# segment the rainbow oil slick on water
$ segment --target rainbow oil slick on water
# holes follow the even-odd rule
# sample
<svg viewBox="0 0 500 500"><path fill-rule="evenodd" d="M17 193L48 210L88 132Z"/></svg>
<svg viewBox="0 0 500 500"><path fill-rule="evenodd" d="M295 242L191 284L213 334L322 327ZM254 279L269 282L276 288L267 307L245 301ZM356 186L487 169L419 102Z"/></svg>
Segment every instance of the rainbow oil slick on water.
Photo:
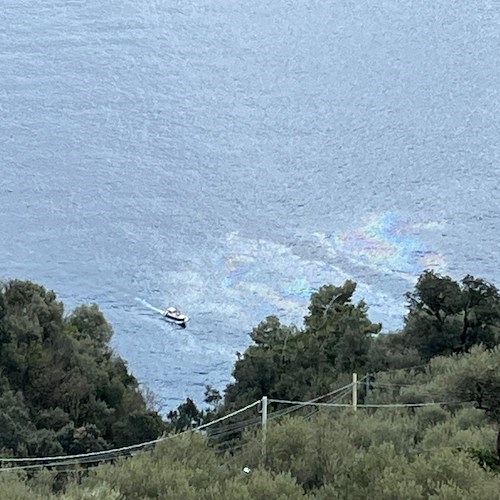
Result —
<svg viewBox="0 0 500 500"><path fill-rule="evenodd" d="M436 223L430 224L413 224L403 219L399 214L393 213L384 213L367 216L360 226L344 232L334 232L325 238L331 243L333 251L357 265L369 267L383 274L393 274L413 282L426 269L433 269L439 272L444 272L446 267L443 257L425 245L419 235L422 230L440 227Z"/></svg>
<svg viewBox="0 0 500 500"><path fill-rule="evenodd" d="M300 324L307 310L311 294L324 284L342 285L345 280L351 279L357 282L355 300L363 300L367 303L372 320L382 322L385 330L400 328L405 312L404 293L411 289L422 271L429 268L445 273L445 262L441 255L426 246L419 234L441 228L437 223L412 223L395 213L382 213L368 216L350 230L327 233L320 232L297 236L298 245L291 246L263 239L253 239L234 233L228 235L224 244L224 255L218 258L218 263L221 268L221 283L235 304L248 311L248 304L255 313L254 322L263 319L268 315L275 314L284 322Z"/></svg>

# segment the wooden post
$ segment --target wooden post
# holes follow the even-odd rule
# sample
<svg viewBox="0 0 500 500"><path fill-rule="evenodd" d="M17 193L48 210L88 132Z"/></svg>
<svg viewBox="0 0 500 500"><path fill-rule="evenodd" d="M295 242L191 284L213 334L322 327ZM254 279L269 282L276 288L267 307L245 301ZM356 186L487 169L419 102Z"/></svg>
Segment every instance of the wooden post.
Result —
<svg viewBox="0 0 500 500"><path fill-rule="evenodd" d="M268 400L267 396L263 396L261 404L262 406L261 410L262 414L262 464L265 465L266 459L266 442L267 420L267 408Z"/></svg>
<svg viewBox="0 0 500 500"><path fill-rule="evenodd" d="M358 394L357 387L357 373L353 373L352 384L352 402L353 410L357 412L357 398Z"/></svg>

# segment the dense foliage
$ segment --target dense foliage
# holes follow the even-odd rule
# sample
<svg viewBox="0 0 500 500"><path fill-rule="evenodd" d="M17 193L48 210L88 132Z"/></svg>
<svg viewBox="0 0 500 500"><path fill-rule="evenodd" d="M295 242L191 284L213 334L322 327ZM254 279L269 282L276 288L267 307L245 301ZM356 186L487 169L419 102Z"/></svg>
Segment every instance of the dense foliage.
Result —
<svg viewBox="0 0 500 500"><path fill-rule="evenodd" d="M414 346L425 361L437 355L446 355L459 352L467 352L473 345L480 344L491 347L498 343L500 332L500 309L499 292L494 285L467 275L460 284L447 277L439 276L432 272L425 272L419 279L414 292L406 294L409 301L409 312L406 318L405 329L410 345Z"/></svg>
<svg viewBox="0 0 500 500"><path fill-rule="evenodd" d="M2 456L44 456L81 453L134 443L157 437L164 430L164 424L157 413L147 408L135 378L129 374L123 360L114 355L108 344L113 332L96 305L81 306L65 317L62 303L57 300L54 293L30 282L14 280L4 284L0 292L0 452Z"/></svg>
<svg viewBox="0 0 500 500"><path fill-rule="evenodd" d="M207 438L197 433L177 434L150 452L145 452L133 458L122 459L111 465L102 465L94 469L82 480L76 472L62 495L51 494L51 473L40 475L27 484L22 475L16 476L14 472L0 474L0 490L11 494L3 498L29 499L149 499L219 500L252 499L317 499L428 500L494 500L500 498L500 476L467 450L488 448L496 432L488 425L480 411L470 408L453 411L437 408L424 408L410 413L405 410L382 410L372 414L342 410L323 410L311 417L301 416L272 420L267 431L267 462L262 463L260 432L245 434L237 447L222 453L212 446Z"/></svg>
<svg viewBox="0 0 500 500"><path fill-rule="evenodd" d="M360 370L367 364L372 336L380 331L382 325L372 323L367 317L367 306L362 302L353 305L352 297L356 287L355 283L348 281L341 287L325 285L312 295L308 314L305 318L305 330L300 330L293 326L283 326L275 316L269 317L258 325L251 334L251 338L255 345L249 347L242 358L236 362L233 374L235 382L226 388L225 403L227 407L239 407L265 395L270 397L302 400L328 391L342 373Z"/></svg>
<svg viewBox="0 0 500 500"><path fill-rule="evenodd" d="M234 364L234 381L222 394L207 386L206 401L212 408L200 411L190 398L168 415L167 430L173 432L151 451L117 459L113 464L101 465L85 472L71 471L64 491L56 495L57 471L44 471L26 481L25 473L0 469L0 491L10 491L11 498L122 499L135 498L236 499L292 499L299 498L338 499L500 499L500 295L494 285L467 275L459 284L447 277L426 271L408 296L408 312L402 332L379 334L381 326L370 321L366 304L352 302L356 284L348 280L341 286L325 285L312 295L303 329L283 324L274 315L265 319L250 333L252 343ZM64 319L61 306L52 294L30 283L12 282L5 286L0 297L0 395L0 439L5 452L38 454L130 444L158 434L163 428L158 416L147 409L122 361L112 355L108 345L111 331L96 306L83 306ZM353 371L359 374L358 402L378 406L342 409L338 407L292 406L276 401L271 404L264 448L259 408L254 406L225 420L231 413L267 395L270 399L351 403L351 388L341 389L351 381ZM210 425L205 431L192 432L192 427L204 422Z"/></svg>
<svg viewBox="0 0 500 500"><path fill-rule="evenodd" d="M352 298L356 284L348 280L342 287L327 285L312 294L308 314L305 318L305 328L300 330L293 326L283 326L276 317L271 316L257 326L250 335L253 343L236 363L233 373L235 381L225 389L225 407L240 406L265 395L276 398L305 399L325 393L352 372L374 372L423 365L435 356L466 353L476 344L491 348L500 343L500 294L494 286L484 281L468 276L462 281L462 287L450 278L429 271L422 274L413 293L408 293L409 309L402 332L385 335L377 335L382 326L369 321L367 306L362 302L353 305Z"/></svg>

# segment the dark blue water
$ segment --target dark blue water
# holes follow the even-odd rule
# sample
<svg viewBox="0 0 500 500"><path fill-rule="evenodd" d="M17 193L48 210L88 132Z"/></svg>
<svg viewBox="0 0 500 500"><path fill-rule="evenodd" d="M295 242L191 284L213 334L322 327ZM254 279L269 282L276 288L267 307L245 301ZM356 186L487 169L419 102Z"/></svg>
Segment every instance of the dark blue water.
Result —
<svg viewBox="0 0 500 500"><path fill-rule="evenodd" d="M236 351L245 349L251 328L270 313L300 325L312 290L325 283L340 284L349 277L359 282L357 297L370 304L370 316L390 331L402 325L405 292L411 289L416 276L426 267L461 278L468 272L500 284L498 266L500 218L499 172L500 156L500 10L496 1L439 0L429 3L396 0L319 2L263 1L85 0L3 0L0 12L0 278L29 278L55 290L70 309L80 303L97 302L115 329L113 345L140 381L157 393L166 410L189 396L200 402L206 382L222 389L229 382ZM163 322L141 300L161 308L175 304L193 318L185 331Z"/></svg>

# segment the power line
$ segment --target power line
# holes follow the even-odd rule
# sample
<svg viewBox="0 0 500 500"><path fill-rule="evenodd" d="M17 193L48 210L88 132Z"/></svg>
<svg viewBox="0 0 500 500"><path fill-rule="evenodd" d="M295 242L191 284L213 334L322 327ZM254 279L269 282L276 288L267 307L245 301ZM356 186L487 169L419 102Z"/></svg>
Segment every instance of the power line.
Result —
<svg viewBox="0 0 500 500"><path fill-rule="evenodd" d="M30 457L18 458L0 457L0 463L18 463L22 462L26 463L39 462L51 462L52 465L58 462L64 463L69 460L78 459L85 459L89 457L97 458L102 457L114 456L109 458L114 458L132 450L140 450L148 446L151 446L171 438L176 437L187 432L193 432L205 429L217 423L221 422L253 407L260 403L260 399L245 407L238 410L213 421L182 433L165 436L157 439L137 444L108 450L104 450L80 454L70 455L63 455L48 457ZM0 471L7 470L13 470L13 468L0 468Z"/></svg>
<svg viewBox="0 0 500 500"><path fill-rule="evenodd" d="M326 402L332 403L339 402L347 396L351 395L352 391L352 384L350 384L345 390L334 397L329 399L330 400ZM304 417L307 420L319 412L319 410L316 406L309 414Z"/></svg>
<svg viewBox="0 0 500 500"><path fill-rule="evenodd" d="M95 463L108 461L126 455L130 455L137 451L143 451L159 443L190 432L198 432L211 427L254 407L262 402L258 400L229 414L207 423L180 433L168 435L152 440L124 447L72 455L64 455L48 457L30 457L20 458L0 457L0 472L6 471L27 470L42 468ZM341 408L352 407L352 404L347 403L329 402L325 403L319 401L329 397L333 401L338 401L348 395L353 385L352 383L307 401L298 401L279 399L268 399L269 403L294 405L292 407L274 412L270 415L270 419L275 419L305 407L312 406L316 408ZM258 427L260 423L260 417L253 417L215 430L208 434L208 438L219 438L251 428ZM404 408L433 406L470 404L470 402L432 402L377 404L358 404L359 408ZM20 464L24 464L5 468L1 468L2 464ZM358 384L365 380L366 376L359 380ZM313 415L314 411L306 417L308 418Z"/></svg>
<svg viewBox="0 0 500 500"><path fill-rule="evenodd" d="M219 418L206 424L204 424L193 429L193 431L198 431L225 420L240 413L249 409L259 404L260 404L261 400L260 399L248 405L225 416Z"/></svg>
<svg viewBox="0 0 500 500"><path fill-rule="evenodd" d="M416 407L431 406L464 404L468 404L471 402L458 402L432 402L410 403L375 404L358 404L357 407L374 408L395 408ZM304 406L329 407L352 407L352 404L344 403L324 403L304 401L305 402L286 400L270 399L268 402L284 404L290 404Z"/></svg>
<svg viewBox="0 0 500 500"><path fill-rule="evenodd" d="M159 443L186 433L200 431L211 427L258 405L262 401L258 400L229 414L207 423L186 431L129 446L80 454L42 457L26 457L20 458L0 457L0 471L31 470L41 468L94 463L109 461L137 451L142 451ZM207 436L211 438L218 438L239 432L239 431L259 426L260 419L254 417L215 431ZM310 400L310 404L325 398L342 392L341 398L346 390L350 390L352 383ZM271 418L278 418L301 408L304 404L298 404L294 407L273 412ZM20 464L24 465L2 468L1 464Z"/></svg>

